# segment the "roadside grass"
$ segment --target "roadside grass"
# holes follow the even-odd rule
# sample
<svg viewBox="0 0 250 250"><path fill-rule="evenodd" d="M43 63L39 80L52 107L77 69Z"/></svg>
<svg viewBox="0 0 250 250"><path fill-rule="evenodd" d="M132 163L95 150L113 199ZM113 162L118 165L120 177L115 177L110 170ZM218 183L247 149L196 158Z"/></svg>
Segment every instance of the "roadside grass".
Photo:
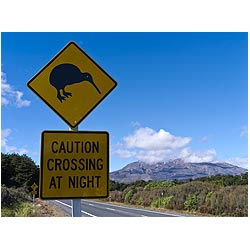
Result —
<svg viewBox="0 0 250 250"><path fill-rule="evenodd" d="M32 217L35 213L35 207L29 202L21 202L21 203L15 206L16 207L9 208L5 207L1 209L1 216L4 217Z"/></svg>
<svg viewBox="0 0 250 250"><path fill-rule="evenodd" d="M1 208L1 216L4 217L65 217L69 216L61 210L58 207L49 205L47 201L44 201L39 199L35 199L35 202L22 202L17 205L16 206L11 208L6 208L8 207Z"/></svg>

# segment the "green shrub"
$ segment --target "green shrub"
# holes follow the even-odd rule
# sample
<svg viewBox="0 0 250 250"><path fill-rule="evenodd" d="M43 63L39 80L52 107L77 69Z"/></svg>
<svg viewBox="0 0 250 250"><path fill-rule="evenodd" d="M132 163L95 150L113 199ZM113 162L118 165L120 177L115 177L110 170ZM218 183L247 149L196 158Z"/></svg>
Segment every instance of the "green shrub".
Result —
<svg viewBox="0 0 250 250"><path fill-rule="evenodd" d="M28 192L29 191L24 188L17 188L19 189L12 188L8 188L4 185L2 185L1 188L1 206L3 207L12 208L14 207L21 202L28 201L32 200L31 199L31 198L28 193Z"/></svg>
<svg viewBox="0 0 250 250"><path fill-rule="evenodd" d="M213 192L211 191L207 193L205 200L206 203L211 202L211 198L213 194Z"/></svg>
<svg viewBox="0 0 250 250"><path fill-rule="evenodd" d="M127 192L124 199L125 203L129 203L133 196L133 190L131 190Z"/></svg>
<svg viewBox="0 0 250 250"><path fill-rule="evenodd" d="M35 211L34 204L26 202L21 203L18 207L18 209L16 209L15 213L15 217L31 217L35 216Z"/></svg>
<svg viewBox="0 0 250 250"><path fill-rule="evenodd" d="M248 186L242 186L229 186L222 188L211 195L210 203L209 203L207 208L209 213L219 216L248 216Z"/></svg>
<svg viewBox="0 0 250 250"><path fill-rule="evenodd" d="M1 217L14 217L15 215L15 210L5 207L6 208L1 208Z"/></svg>
<svg viewBox="0 0 250 250"><path fill-rule="evenodd" d="M169 196L165 197L161 197L153 201L152 201L150 206L153 208L168 208L168 206L173 197L174 196Z"/></svg>
<svg viewBox="0 0 250 250"><path fill-rule="evenodd" d="M184 204L185 209L189 210L190 211L195 211L197 210L197 206L198 200L197 195L193 195L195 194L191 195L188 195L188 196L185 201Z"/></svg>

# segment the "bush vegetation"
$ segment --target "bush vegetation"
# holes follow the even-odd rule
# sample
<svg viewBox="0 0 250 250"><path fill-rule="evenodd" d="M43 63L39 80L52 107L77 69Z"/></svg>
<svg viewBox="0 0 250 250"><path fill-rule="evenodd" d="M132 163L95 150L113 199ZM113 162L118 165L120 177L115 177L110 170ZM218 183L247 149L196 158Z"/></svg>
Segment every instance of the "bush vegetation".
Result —
<svg viewBox="0 0 250 250"><path fill-rule="evenodd" d="M34 182L38 184L39 176L39 169L35 164L29 157L25 155L11 154L7 154L1 153L1 216L23 216L25 217L30 216L34 216L34 208L32 203L31 194L31 186Z"/></svg>
<svg viewBox="0 0 250 250"><path fill-rule="evenodd" d="M216 216L248 216L248 173L237 176L228 175L224 176L220 175L209 177L201 178L187 182L183 182L175 181L171 182L167 181L148 181L150 182L138 181L133 183L127 184L110 181L110 185L112 188L110 192L111 201L122 202L134 205L138 205L146 207L178 210L183 211L188 211L194 213L199 213Z"/></svg>

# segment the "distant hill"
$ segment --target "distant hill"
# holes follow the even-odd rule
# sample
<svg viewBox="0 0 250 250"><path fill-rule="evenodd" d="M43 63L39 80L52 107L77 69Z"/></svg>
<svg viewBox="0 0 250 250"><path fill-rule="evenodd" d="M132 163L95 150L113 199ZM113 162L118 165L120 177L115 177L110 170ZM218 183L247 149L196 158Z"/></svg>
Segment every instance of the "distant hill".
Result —
<svg viewBox="0 0 250 250"><path fill-rule="evenodd" d="M175 159L164 162L160 162L153 164L146 163L141 161L137 161L129 164L120 170L114 171L110 173L110 179L118 182L127 183L133 182L139 180L146 180L144 181L154 180L156 181L167 180L171 181L175 179L185 181L185 180L194 179L207 176L211 176L219 174L224 175L239 175L243 173L247 172L247 169L235 166L225 162L211 163L206 162L202 163L191 163L185 162L180 159Z"/></svg>

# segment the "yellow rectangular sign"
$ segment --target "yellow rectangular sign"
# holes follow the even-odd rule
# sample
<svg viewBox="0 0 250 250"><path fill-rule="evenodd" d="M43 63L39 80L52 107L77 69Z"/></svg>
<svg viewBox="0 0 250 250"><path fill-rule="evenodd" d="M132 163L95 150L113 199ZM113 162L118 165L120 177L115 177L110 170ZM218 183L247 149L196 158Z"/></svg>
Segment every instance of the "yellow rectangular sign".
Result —
<svg viewBox="0 0 250 250"><path fill-rule="evenodd" d="M109 175L109 136L108 132L102 131L43 131L41 141L41 155L40 178L40 199L70 199L93 198L103 198L108 197Z"/></svg>

